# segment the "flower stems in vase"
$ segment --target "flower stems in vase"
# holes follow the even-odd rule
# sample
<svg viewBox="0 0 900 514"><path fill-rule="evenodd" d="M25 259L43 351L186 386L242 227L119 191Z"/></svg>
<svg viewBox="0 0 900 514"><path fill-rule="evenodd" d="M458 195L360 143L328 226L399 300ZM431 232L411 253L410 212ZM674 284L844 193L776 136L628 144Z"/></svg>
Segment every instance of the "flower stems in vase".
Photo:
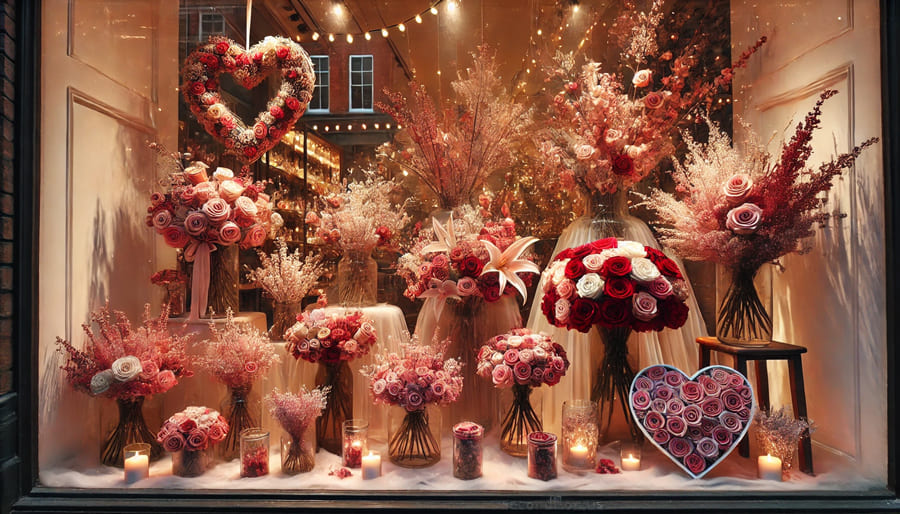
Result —
<svg viewBox="0 0 900 514"><path fill-rule="evenodd" d="M604 359L598 370L593 389L591 400L597 402L599 407L600 427L601 438L605 441L610 441L610 430L617 402L621 407L621 411L629 431L631 440L640 441L642 436L640 431L633 421L627 402L630 387L635 375L628 362L627 340L631 332L629 327L619 327L609 328L599 327L604 343Z"/></svg>
<svg viewBox="0 0 900 514"><path fill-rule="evenodd" d="M238 245L217 246L216 250L210 253L210 272L207 309L219 317L223 316L229 308L232 312L239 312L239 298ZM202 317L208 313L200 313Z"/></svg>
<svg viewBox="0 0 900 514"><path fill-rule="evenodd" d="M316 421L317 446L340 456L342 447L342 438L343 422L353 417L352 391L353 384L351 371L347 361L340 361L339 363L331 364L321 363L317 374L316 385L329 387L326 405L320 417Z"/></svg>
<svg viewBox="0 0 900 514"><path fill-rule="evenodd" d="M251 412L250 397L251 385L243 387L229 387L229 396L225 404L226 420L231 428L228 433L220 448L220 453L223 459L230 460L240 455L240 434L246 429L259 426L258 421Z"/></svg>
<svg viewBox="0 0 900 514"><path fill-rule="evenodd" d="M527 456L527 437L532 432L543 430L541 419L535 411L530 400L532 389L530 385L517 384L512 386L513 396L513 401L502 421L501 426L500 444L503 451L512 456L523 457Z"/></svg>
<svg viewBox="0 0 900 514"><path fill-rule="evenodd" d="M411 468L425 467L440 461L441 451L439 439L435 437L429 425L429 418L426 409L408 411L397 429L391 436L389 442L389 455L392 462L400 466Z"/></svg>
<svg viewBox="0 0 900 514"><path fill-rule="evenodd" d="M739 344L765 344L771 340L772 328L772 320L765 303L761 300L754 281L760 270L760 267L748 268L738 266L730 269L730 281L720 304L717 319L717 335L720 340L726 343Z"/></svg>
<svg viewBox="0 0 900 514"><path fill-rule="evenodd" d="M314 452L312 448L312 444L304 437L297 437L293 435L285 435L282 439L282 453L281 458L282 472L289 475L293 475L310 471L314 468L315 464Z"/></svg>
<svg viewBox="0 0 900 514"><path fill-rule="evenodd" d="M156 461L162 456L163 449L160 443L156 441L156 437L149 429L144 418L142 408L145 397L139 396L132 398L118 398L116 401L119 413L118 423L113 431L107 436L101 449L100 456L101 464L120 467L124 466L123 455L124 446L134 443L147 443L151 446L150 461Z"/></svg>

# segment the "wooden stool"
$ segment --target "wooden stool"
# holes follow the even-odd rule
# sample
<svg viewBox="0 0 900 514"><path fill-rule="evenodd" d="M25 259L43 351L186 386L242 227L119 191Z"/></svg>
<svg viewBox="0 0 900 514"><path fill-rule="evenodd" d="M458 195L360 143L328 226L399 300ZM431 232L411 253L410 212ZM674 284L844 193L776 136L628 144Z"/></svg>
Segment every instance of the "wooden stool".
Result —
<svg viewBox="0 0 900 514"><path fill-rule="evenodd" d="M724 344L714 337L700 337L695 340L700 346L700 369L710 366L711 351L732 355L734 362L734 369L747 377L747 361L756 361L757 392L759 405L768 411L770 407L769 387L766 362L772 360L788 360L790 385L794 415L798 418L807 418L807 409L801 357L808 350L802 346L777 342L761 347L741 347ZM805 437L800 441L799 450L800 470L813 476L811 442L809 437ZM739 454L744 457L749 457L749 441L745 437L739 445Z"/></svg>

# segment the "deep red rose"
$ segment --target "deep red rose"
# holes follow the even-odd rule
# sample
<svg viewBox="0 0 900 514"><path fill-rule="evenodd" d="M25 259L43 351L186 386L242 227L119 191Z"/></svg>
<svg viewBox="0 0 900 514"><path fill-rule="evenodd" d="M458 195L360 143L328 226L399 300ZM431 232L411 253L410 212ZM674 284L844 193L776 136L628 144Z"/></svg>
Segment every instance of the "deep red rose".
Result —
<svg viewBox="0 0 900 514"><path fill-rule="evenodd" d="M658 263L656 263L657 266L663 274L674 278L681 279L682 275L680 270L676 263L671 259L665 257Z"/></svg>
<svg viewBox="0 0 900 514"><path fill-rule="evenodd" d="M224 54L228 52L230 45L229 43L224 41L220 41L215 45L215 49L216 53L220 54Z"/></svg>
<svg viewBox="0 0 900 514"><path fill-rule="evenodd" d="M217 90L219 86L218 81L215 79L210 79L206 81L205 86L206 90L211 92Z"/></svg>
<svg viewBox="0 0 900 514"><path fill-rule="evenodd" d="M596 240L588 244L594 252L599 252L603 250L608 249L617 248L618 242L616 238L613 237Z"/></svg>
<svg viewBox="0 0 900 514"><path fill-rule="evenodd" d="M295 111L299 109L300 107L300 101L293 97L287 97L285 100L285 104L289 110Z"/></svg>
<svg viewBox="0 0 900 514"><path fill-rule="evenodd" d="M619 154L612 158L612 170L614 174L622 176L631 174L634 168L632 159L627 154Z"/></svg>
<svg viewBox="0 0 900 514"><path fill-rule="evenodd" d="M588 332L591 326L599 320L600 311L598 305L595 301L582 298L578 298L572 304L570 310L569 325L573 328L581 332Z"/></svg>
<svg viewBox="0 0 900 514"><path fill-rule="evenodd" d="M608 296L615 299L629 299L634 293L634 285L630 279L621 277L617 277L608 279L605 284L604 293Z"/></svg>
<svg viewBox="0 0 900 514"><path fill-rule="evenodd" d="M592 253L592 249L590 245L586 243L586 245L579 246L572 249L572 258L582 259L586 256Z"/></svg>
<svg viewBox="0 0 900 514"><path fill-rule="evenodd" d="M229 130L229 131L234 129L236 125L233 118L229 116L224 116L219 119L219 123L221 123L223 127L224 127Z"/></svg>
<svg viewBox="0 0 900 514"><path fill-rule="evenodd" d="M555 314L555 304L557 300L557 296L552 288L543 297L541 304L541 309L543 314L551 325L556 325Z"/></svg>
<svg viewBox="0 0 900 514"><path fill-rule="evenodd" d="M210 56L207 60L206 64L209 70L214 71L218 70L219 66L219 62L217 58L213 56Z"/></svg>
<svg viewBox="0 0 900 514"><path fill-rule="evenodd" d="M498 301L501 297L498 283L493 285L485 286L481 291L484 299L488 302L494 302Z"/></svg>
<svg viewBox="0 0 900 514"><path fill-rule="evenodd" d="M487 288L491 286L499 286L499 274L495 273L491 273L480 276L478 279L482 289Z"/></svg>
<svg viewBox="0 0 900 514"><path fill-rule="evenodd" d="M329 363L336 363L340 361L341 353L340 349L335 346L331 346L333 347L322 349L322 361Z"/></svg>
<svg viewBox="0 0 900 514"><path fill-rule="evenodd" d="M277 119L281 119L284 117L284 113L282 109L280 107L276 106L272 106L269 110L270 114L275 118Z"/></svg>
<svg viewBox="0 0 900 514"><path fill-rule="evenodd" d="M573 251L571 248L567 248L559 253L556 257L555 260L559 260L570 259L573 257Z"/></svg>
<svg viewBox="0 0 900 514"><path fill-rule="evenodd" d="M459 271L461 275L471 277L478 277L483 270L484 264L476 256L471 255L464 258L459 265Z"/></svg>
<svg viewBox="0 0 900 514"><path fill-rule="evenodd" d="M258 151L258 149L254 146L248 146L243 149L243 152L246 158L251 158L257 155Z"/></svg>
<svg viewBox="0 0 900 514"><path fill-rule="evenodd" d="M628 275L632 270L630 258L622 256L614 256L605 261L601 269L601 274L607 277L622 277Z"/></svg>
<svg viewBox="0 0 900 514"><path fill-rule="evenodd" d="M626 300L619 300L612 298L605 298L599 305L599 309L598 324L607 328L627 326L633 321L631 313L631 302Z"/></svg>
<svg viewBox="0 0 900 514"><path fill-rule="evenodd" d="M263 57L263 53L261 52L255 52L252 57L253 61L259 62L262 61Z"/></svg>
<svg viewBox="0 0 900 514"><path fill-rule="evenodd" d="M207 90L202 82L193 82L190 86L190 91L192 95L198 96L203 94Z"/></svg>
<svg viewBox="0 0 900 514"><path fill-rule="evenodd" d="M665 327L665 323L662 316L657 316L649 321L642 321L638 319L634 319L632 327L635 331L639 332L662 331Z"/></svg>
<svg viewBox="0 0 900 514"><path fill-rule="evenodd" d="M682 327L686 322L688 315L689 308L685 303L675 297L671 297L658 304L658 308L661 312L664 320L665 326L672 329L676 329Z"/></svg>
<svg viewBox="0 0 900 514"><path fill-rule="evenodd" d="M276 55L279 59L283 59L287 58L289 54L289 50L287 47L281 46L276 49Z"/></svg>
<svg viewBox="0 0 900 514"><path fill-rule="evenodd" d="M572 280L576 280L583 276L587 271L582 261L576 258L574 258L568 262L565 268L565 277Z"/></svg>

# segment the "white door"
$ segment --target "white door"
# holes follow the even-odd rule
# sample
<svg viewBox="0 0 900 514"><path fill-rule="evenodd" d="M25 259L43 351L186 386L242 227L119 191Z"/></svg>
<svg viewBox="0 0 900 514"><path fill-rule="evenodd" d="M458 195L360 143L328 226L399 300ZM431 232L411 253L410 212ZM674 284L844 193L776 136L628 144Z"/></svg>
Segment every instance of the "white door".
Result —
<svg viewBox="0 0 900 514"><path fill-rule="evenodd" d="M816 233L813 252L806 255L792 255L782 260L786 270L773 272L775 339L808 347L803 361L809 415L819 428L813 436L817 472L825 471L833 456L852 463L865 474L885 481L887 463L885 290L883 173L880 144L868 149L828 196L827 211L848 215ZM814 135L814 152L809 163L813 166L881 132L879 9L877 0L803 0L796 2L733 0L732 5L733 54L738 54L762 33L770 38L748 69L736 74L736 113L750 122L765 140L776 134L771 150L777 152L786 128L788 137L825 88L839 89L839 94L824 104L821 129ZM791 403L784 366L769 365L770 373L782 374L773 384L774 406Z"/></svg>
<svg viewBox="0 0 900 514"><path fill-rule="evenodd" d="M76 454L81 446L96 461L99 448L97 441L78 442L75 438L97 430L72 430L56 420L77 421L82 428L96 426L99 402L72 391L60 379L60 358L54 350L55 336L65 337L80 345L84 338L79 325L88 320L89 312L109 299L111 305L126 312L132 321L139 324L143 302L160 299L150 297L149 275L162 265L156 259L158 238L145 224L148 195L156 182L156 157L147 147L147 141L160 141L173 150L177 150L178 0L50 0L42 2L40 223L39 290L39 355L41 399L40 461L42 470L49 465L48 459Z"/></svg>

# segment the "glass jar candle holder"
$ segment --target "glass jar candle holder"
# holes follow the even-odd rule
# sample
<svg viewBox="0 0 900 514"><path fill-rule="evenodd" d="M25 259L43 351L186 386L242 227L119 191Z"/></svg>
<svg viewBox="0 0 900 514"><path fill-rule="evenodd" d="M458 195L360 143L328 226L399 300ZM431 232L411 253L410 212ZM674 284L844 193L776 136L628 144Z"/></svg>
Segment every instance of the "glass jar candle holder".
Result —
<svg viewBox="0 0 900 514"><path fill-rule="evenodd" d="M621 443L620 454L621 469L624 471L639 471L641 468L641 460L642 456L641 451L641 445L637 443L624 441Z"/></svg>
<svg viewBox="0 0 900 514"><path fill-rule="evenodd" d="M587 400L564 401L562 411L562 435L561 448L563 468L570 472L594 471L596 461L596 453L599 435L597 403Z"/></svg>
<svg viewBox="0 0 900 514"><path fill-rule="evenodd" d="M368 422L360 419L351 419L343 422L342 429L342 466L349 468L361 468L362 457L367 451Z"/></svg>
<svg viewBox="0 0 900 514"><path fill-rule="evenodd" d="M453 436L453 476L458 479L467 480L478 478L482 476L483 456L483 436L484 430L482 426L476 423L468 421L464 421L457 424L452 428Z"/></svg>
<svg viewBox="0 0 900 514"><path fill-rule="evenodd" d="M532 432L528 437L528 449L527 453L528 469L528 476L539 480L548 481L557 477L557 466L556 451L557 435L546 432Z"/></svg>
<svg viewBox="0 0 900 514"><path fill-rule="evenodd" d="M124 479L126 484L132 484L138 481L149 477L149 463L151 451L151 445L148 443L134 443L125 446L123 450L124 466Z"/></svg>
<svg viewBox="0 0 900 514"><path fill-rule="evenodd" d="M269 472L269 453L270 433L260 428L249 428L242 431L240 437L241 468L240 477L255 477L267 475Z"/></svg>

